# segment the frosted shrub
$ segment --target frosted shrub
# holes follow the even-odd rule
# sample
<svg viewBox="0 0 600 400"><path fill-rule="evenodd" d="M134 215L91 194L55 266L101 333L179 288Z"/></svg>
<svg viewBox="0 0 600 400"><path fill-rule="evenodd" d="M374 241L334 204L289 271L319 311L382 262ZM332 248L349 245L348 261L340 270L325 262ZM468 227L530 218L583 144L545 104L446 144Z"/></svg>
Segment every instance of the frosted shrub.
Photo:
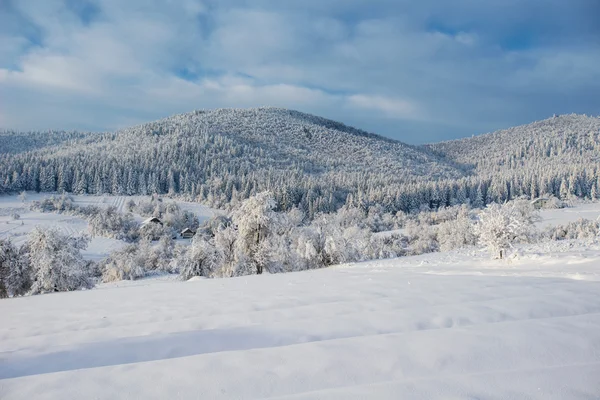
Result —
<svg viewBox="0 0 600 400"><path fill-rule="evenodd" d="M226 216L221 215L217 215L210 218L209 220L205 221L201 229L203 231L207 234L214 237L218 232L226 228L231 226L232 223L230 218Z"/></svg>
<svg viewBox="0 0 600 400"><path fill-rule="evenodd" d="M383 259L400 257L406 254L406 249L408 245L408 241L406 237L397 233L384 236L373 236L371 242L372 253L370 258L377 259Z"/></svg>
<svg viewBox="0 0 600 400"><path fill-rule="evenodd" d="M22 255L20 251L9 241L0 239L0 298L5 298L11 296L18 296L23 295L29 291L31 284L30 272L28 259Z"/></svg>
<svg viewBox="0 0 600 400"><path fill-rule="evenodd" d="M154 246L149 241L143 240L138 243L129 245L110 254L108 258L102 262L101 266L102 274L102 280L106 282L122 280L134 280L142 278L151 273L162 272L171 273L177 271L177 266L174 260L178 255L183 252L184 247L176 249L173 239L169 236L160 237L158 244Z"/></svg>
<svg viewBox="0 0 600 400"><path fill-rule="evenodd" d="M170 208L168 206L161 220L165 226L172 228L174 231L179 232L186 228L190 228L191 230L195 231L199 228L198 217L194 213L185 210L183 211L178 208Z"/></svg>
<svg viewBox="0 0 600 400"><path fill-rule="evenodd" d="M103 269L102 278L103 282L108 282L124 280L135 280L144 277L146 274L145 263L146 265L146 255L140 249L140 244L130 244L121 249L111 253L108 259L103 262L102 271ZM143 250L147 250L146 246Z"/></svg>
<svg viewBox="0 0 600 400"><path fill-rule="evenodd" d="M371 233L366 229L350 225L350 221L344 217L348 215L347 209L332 215L322 215L309 227L313 229L313 240L314 246L324 266L363 260L367 258L371 243Z"/></svg>
<svg viewBox="0 0 600 400"><path fill-rule="evenodd" d="M236 256L236 248L237 232L231 225L217 230L214 235L214 243L216 248L221 252L223 265L220 272L222 277L229 277L234 275L234 268Z"/></svg>
<svg viewBox="0 0 600 400"><path fill-rule="evenodd" d="M463 208L455 220L441 223L437 228L437 239L439 244L440 250L445 251L451 250L467 246L471 246L477 244L478 239L474 227L474 221L471 219L467 210Z"/></svg>
<svg viewBox="0 0 600 400"><path fill-rule="evenodd" d="M593 221L586 219L580 219L574 222L571 222L566 225L562 225L546 229L543 236L553 240L585 239L594 239L600 237L600 221Z"/></svg>
<svg viewBox="0 0 600 400"><path fill-rule="evenodd" d="M164 236L169 236L173 237L175 235L174 231L170 228L166 226L162 225L158 223L147 223L139 228L139 235L140 239L150 241L155 241L159 239Z"/></svg>
<svg viewBox="0 0 600 400"><path fill-rule="evenodd" d="M156 205L154 202L148 201L140 201L138 204L133 206L132 211L134 211L144 217L149 217L153 216L154 210L155 212Z"/></svg>
<svg viewBox="0 0 600 400"><path fill-rule="evenodd" d="M315 230L308 228L304 228L296 232L293 245L296 255L298 264L297 266L297 270L322 268L325 264L324 262L323 245L324 244L320 239L318 234Z"/></svg>
<svg viewBox="0 0 600 400"><path fill-rule="evenodd" d="M154 257L152 269L167 272L172 272L169 265L171 260L175 257L175 242L171 236L167 235L160 238L158 245L153 248L152 250Z"/></svg>
<svg viewBox="0 0 600 400"><path fill-rule="evenodd" d="M210 277L221 276L220 268L223 266L223 254L215 246L204 238L200 237L195 237L187 252L183 253L177 261L181 280L187 280L193 277L198 276Z"/></svg>
<svg viewBox="0 0 600 400"><path fill-rule="evenodd" d="M55 212L60 213L72 211L76 210L78 207L74 203L72 197L66 194L62 194L61 196L52 196L48 198L44 199L40 201L33 201L30 207L32 211L49 212Z"/></svg>
<svg viewBox="0 0 600 400"><path fill-rule="evenodd" d="M80 250L85 249L89 241L88 237L75 237L67 236L54 229L44 229L37 227L29 234L28 247L33 279L31 293L35 294L60 291L70 291L93 286L90 279L90 272L86 268L87 264L81 254Z"/></svg>
<svg viewBox="0 0 600 400"><path fill-rule="evenodd" d="M104 210L101 210L89 219L89 227L90 233L94 236L100 236L128 241L131 242L137 240L139 225L133 218L132 214L123 214L117 211L116 207L111 206Z"/></svg>
<svg viewBox="0 0 600 400"><path fill-rule="evenodd" d="M488 248L492 256L499 258L503 258L507 250L512 247L514 243L527 242L532 238L533 224L536 218L533 213L533 209L529 203L525 201L516 201L505 205L491 204L479 214L479 220L476 226L476 231L479 236L479 242L483 245Z"/></svg>
<svg viewBox="0 0 600 400"><path fill-rule="evenodd" d="M543 196L548 199L545 203L543 207L545 209L561 209L566 207L567 203L563 201L552 195Z"/></svg>
<svg viewBox="0 0 600 400"><path fill-rule="evenodd" d="M437 228L429 225L425 225L412 221L406 224L406 230L409 243L408 250L408 254L415 255L439 251L439 243L437 239Z"/></svg>

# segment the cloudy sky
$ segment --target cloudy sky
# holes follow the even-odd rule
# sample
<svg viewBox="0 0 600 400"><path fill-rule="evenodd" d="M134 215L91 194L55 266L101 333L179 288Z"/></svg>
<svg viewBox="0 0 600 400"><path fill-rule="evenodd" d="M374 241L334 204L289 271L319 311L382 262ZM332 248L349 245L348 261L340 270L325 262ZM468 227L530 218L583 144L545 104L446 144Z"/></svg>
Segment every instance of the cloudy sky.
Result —
<svg viewBox="0 0 600 400"><path fill-rule="evenodd" d="M420 143L471 135L545 118L555 113L600 114L600 1L596 0L126 0L0 0L0 128L110 130L200 108L274 106L291 108L323 116L410 143Z"/></svg>

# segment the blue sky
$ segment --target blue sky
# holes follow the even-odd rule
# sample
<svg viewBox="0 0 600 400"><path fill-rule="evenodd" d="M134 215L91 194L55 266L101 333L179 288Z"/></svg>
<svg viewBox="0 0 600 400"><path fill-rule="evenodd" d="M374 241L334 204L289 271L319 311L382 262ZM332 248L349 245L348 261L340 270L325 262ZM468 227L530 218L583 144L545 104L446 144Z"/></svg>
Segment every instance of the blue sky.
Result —
<svg viewBox="0 0 600 400"><path fill-rule="evenodd" d="M600 107L600 3L596 0L328 0L0 0L0 127L21 130L48 129L111 130L201 108L279 106L316 114L410 143L421 143L468 136L571 112L599 115Z"/></svg>

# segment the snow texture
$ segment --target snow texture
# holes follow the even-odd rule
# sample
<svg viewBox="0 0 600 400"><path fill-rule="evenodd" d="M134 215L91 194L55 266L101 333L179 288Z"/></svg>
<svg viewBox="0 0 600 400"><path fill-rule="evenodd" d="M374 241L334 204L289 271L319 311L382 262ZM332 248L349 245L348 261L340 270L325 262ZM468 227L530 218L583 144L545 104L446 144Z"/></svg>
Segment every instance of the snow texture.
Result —
<svg viewBox="0 0 600 400"><path fill-rule="evenodd" d="M294 273L210 280L173 281L166 277L100 285L99 289L2 300L0 306L3 323L0 329L0 398L5 399L123 398L140 399L399 399L594 399L600 392L600 250L599 244L560 241L547 245L529 245L521 256L502 261L489 260L485 251L469 249Z"/></svg>

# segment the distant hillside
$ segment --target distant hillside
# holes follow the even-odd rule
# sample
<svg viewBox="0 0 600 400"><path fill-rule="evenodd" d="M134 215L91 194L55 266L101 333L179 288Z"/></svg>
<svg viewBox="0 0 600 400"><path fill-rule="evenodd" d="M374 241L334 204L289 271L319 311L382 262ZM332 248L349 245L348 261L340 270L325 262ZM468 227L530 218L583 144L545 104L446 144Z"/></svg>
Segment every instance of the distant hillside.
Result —
<svg viewBox="0 0 600 400"><path fill-rule="evenodd" d="M264 190L272 190L283 208L300 205L312 213L336 209L347 201L382 204L391 209L405 209L409 207L410 194L423 188L405 186L429 183L441 179L455 179L463 176L463 172L440 159L427 150L402 143L322 118L290 110L271 108L252 109L222 109L193 112L122 130L114 134L90 135L84 140L60 147L40 148L33 151L1 156L4 191L29 190L127 194L167 193L197 198L217 206L223 206Z"/></svg>
<svg viewBox="0 0 600 400"><path fill-rule="evenodd" d="M598 179L600 167L600 118L574 114L559 116L525 125L469 138L438 143L424 146L439 156L466 166L480 179L489 180L495 187L492 197L498 196L511 198L523 194L533 197L549 193L564 197L570 194L583 197L597 196L600 183Z"/></svg>
<svg viewBox="0 0 600 400"><path fill-rule="evenodd" d="M20 132L7 130L5 131L0 130L0 154L5 153L19 153L46 147L61 145L68 145L74 142L80 142L86 140L91 136L92 138L97 135L93 133L73 132L58 131L28 132Z"/></svg>
<svg viewBox="0 0 600 400"><path fill-rule="evenodd" d="M600 119L575 115L563 116L476 137L424 146L412 146L322 118L290 110L274 108L220 109L190 112L111 133L99 134L55 132L18 134L7 132L0 134L0 193L24 190L102 194L167 194L200 201L215 207L228 207L261 191L270 190L282 209L299 206L311 217L320 212L332 211L346 204L364 207L378 206L390 211L410 211L425 207L434 208L469 202L477 208L493 201L503 201L521 196L536 197L549 193L564 198L572 196L597 198L599 193Z"/></svg>

